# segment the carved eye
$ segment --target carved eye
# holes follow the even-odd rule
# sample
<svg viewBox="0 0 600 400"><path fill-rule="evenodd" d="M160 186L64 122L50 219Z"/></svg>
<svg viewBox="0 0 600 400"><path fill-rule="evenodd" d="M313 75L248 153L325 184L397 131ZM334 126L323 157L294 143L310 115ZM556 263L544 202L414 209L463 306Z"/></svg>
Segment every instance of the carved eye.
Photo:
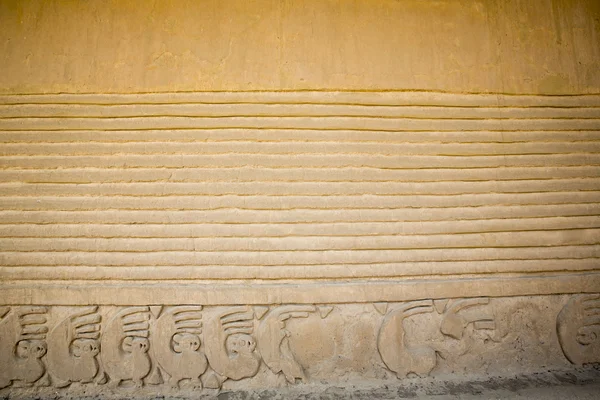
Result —
<svg viewBox="0 0 600 400"><path fill-rule="evenodd" d="M98 348L95 343L91 343L87 346L86 350L91 353L95 352L99 349Z"/></svg>
<svg viewBox="0 0 600 400"><path fill-rule="evenodd" d="M596 341L598 338L598 334L595 330L591 329L588 327L584 327L579 330L576 337L577 342L585 346L589 345Z"/></svg>
<svg viewBox="0 0 600 400"><path fill-rule="evenodd" d="M46 352L46 348L45 344L42 343L34 345L31 349L31 354L38 358L42 357Z"/></svg>

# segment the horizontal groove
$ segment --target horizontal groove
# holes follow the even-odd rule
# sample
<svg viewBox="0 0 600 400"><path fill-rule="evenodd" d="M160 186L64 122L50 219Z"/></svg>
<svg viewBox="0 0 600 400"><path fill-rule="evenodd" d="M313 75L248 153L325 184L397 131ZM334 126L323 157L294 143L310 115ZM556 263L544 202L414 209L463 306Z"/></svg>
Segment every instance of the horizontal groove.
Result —
<svg viewBox="0 0 600 400"><path fill-rule="evenodd" d="M238 142L182 143L164 142L160 143L134 142L116 144L104 143L46 143L42 144L30 143L19 144L11 143L0 145L0 156L77 156L88 155L92 156L121 154L150 155L192 155L196 154L209 155L229 154L233 156L251 154L290 155L319 154L325 157L334 154L393 156L422 155L454 156L544 154L600 153L600 141L589 141L587 142L556 142L475 144L471 143L447 143L443 144L413 143L398 144L390 143L319 143L298 142L276 143Z"/></svg>
<svg viewBox="0 0 600 400"><path fill-rule="evenodd" d="M303 265L354 264L438 261L466 261L548 259L584 259L600 257L600 245L571 246L502 248L471 248L467 249L455 248L400 250L338 250L316 251L177 251L151 252L0 252L0 265L9 266L66 266L191 266L210 265L233 266L241 265L260 266Z"/></svg>
<svg viewBox="0 0 600 400"><path fill-rule="evenodd" d="M57 306L73 306L73 297L88 299L86 304L141 306L152 304L192 304L215 305L243 304L250 305L279 304L332 304L388 302L395 303L424 299L448 299L459 293L464 297L488 296L493 297L553 295L560 293L568 294L595 293L600 285L600 274L596 271L558 272L545 274L534 273L517 276L501 275L474 276L469 279L457 279L433 276L419 281L417 286L413 280L399 279L352 279L341 281L326 279L315 282L293 280L271 281L234 282L216 287L210 281L178 282L174 284L152 285L152 290L148 290L150 282L107 281L90 291L90 281L71 281L68 285L55 281L3 281L2 289L5 305L42 304Z"/></svg>
<svg viewBox="0 0 600 400"><path fill-rule="evenodd" d="M104 183L179 182L353 182L419 182L521 180L544 180L574 178L591 178L600 177L600 167L587 167L532 167L524 168L520 167L465 169L380 170L360 168L338 168L334 169L304 168L276 168L246 167L233 169L213 168L142 168L138 169L116 168L107 169L91 168L46 169L30 170L0 170L0 182L47 183Z"/></svg>
<svg viewBox="0 0 600 400"><path fill-rule="evenodd" d="M0 210L0 224L26 223L31 224L87 224L92 223L115 224L143 224L147 223L168 224L193 224L204 223L227 224L252 224L259 223L282 224L325 222L383 222L473 220L580 216L600 214L600 203L588 204L509 206L497 206L438 208L375 209L325 210L289 210L281 211L259 210L238 210L234 209L199 211L192 210L180 211L163 210L143 211L96 210L92 211L22 211Z"/></svg>
<svg viewBox="0 0 600 400"><path fill-rule="evenodd" d="M247 210L340 209L346 210L357 209L439 208L492 206L579 204L583 206L592 203L600 203L600 191L555 192L510 194L491 193L460 195L383 196L373 195L341 196L242 196L236 195L214 196L141 197L127 196L80 196L58 197L53 196L19 197L0 197L0 209L9 210L54 210L58 211L97 210L163 210L167 211L186 210L216 210L220 209Z"/></svg>
<svg viewBox="0 0 600 400"><path fill-rule="evenodd" d="M488 142L495 143L548 142L564 141L569 142L600 140L600 130L524 131L403 131L394 132L337 130L322 130L240 129L199 130L92 131L74 130L66 132L54 131L0 131L0 143L32 143L36 142L49 143L116 143L139 142L235 142L243 141L268 142L282 142L286 141L303 142L325 142L344 143L349 142L362 143L379 142L392 143L484 143Z"/></svg>
<svg viewBox="0 0 600 400"><path fill-rule="evenodd" d="M528 95L473 93L457 93L426 91L338 91L334 90L320 91L235 91L139 93L123 94L99 93L73 94L66 93L56 94L17 94L0 96L0 104L154 104L172 104L181 103L212 104L335 104L358 105L411 105L434 106L506 106L521 107L544 106L600 106L600 96L596 94L574 95Z"/></svg>
<svg viewBox="0 0 600 400"><path fill-rule="evenodd" d="M144 280L149 279L338 279L466 274L590 271L600 269L600 95L551 96L474 95L425 92L249 92L0 96L0 279L84 279Z"/></svg>
<svg viewBox="0 0 600 400"><path fill-rule="evenodd" d="M49 225L15 224L0 225L0 237L27 238L179 238L258 237L357 236L378 236L395 235L477 233L508 232L555 230L567 230L589 228L600 228L600 214L580 217L554 217L457 221L384 222L376 223L361 222L347 223L314 223L281 225L273 224L249 224L245 225L209 224L182 224L178 225L146 224L133 225L129 224L93 224L79 225L57 224Z"/></svg>
<svg viewBox="0 0 600 400"><path fill-rule="evenodd" d="M363 265L357 264L292 265L271 267L239 265L234 268L225 268L211 265L201 266L139 266L135 267L101 266L54 266L48 267L40 266L20 267L0 266L0 280L81 280L88 281L112 279L125 281L132 280L183 280L206 279L222 280L239 279L284 279L367 278L416 277L455 275L510 273L531 273L557 271L586 271L597 270L600 264L600 258L587 259L503 260L384 263Z"/></svg>
<svg viewBox="0 0 600 400"><path fill-rule="evenodd" d="M140 117L138 118L113 118L109 119L87 118L42 118L0 119L0 131L12 131L35 130L46 131L61 130L112 130L199 129L234 128L299 129L348 129L389 131L408 130L520 130L552 130L556 129L581 130L600 130L600 119L505 119L501 120L433 119L396 118L334 117L247 117L212 118L206 117Z"/></svg>
<svg viewBox="0 0 600 400"><path fill-rule="evenodd" d="M569 107L565 108L549 107L470 107L416 106L412 105L400 106L372 105L368 106L354 105L316 104L178 104L112 105L46 104L0 105L0 118L39 118L50 117L57 118L80 117L91 118L138 117L142 116L149 117L163 116L176 117L194 116L219 117L269 116L278 117L299 116L306 117L339 116L405 118L456 118L460 119L507 118L600 118L600 107Z"/></svg>
<svg viewBox="0 0 600 400"><path fill-rule="evenodd" d="M195 133L204 131L209 132L221 131L225 132L238 131L261 131L267 133L282 131L311 132L318 130L332 134L343 132L352 132L363 135L372 134L393 134L426 133L438 132L443 133L464 132L465 134L481 132L529 132L533 131L542 132L582 132L597 131L598 127L590 128L572 127L562 126L550 128L539 127L535 129L516 128L506 127L499 128L467 129L438 129L416 128L409 129L400 127L393 129L360 128L354 127L345 128L341 127L279 127L257 126L226 126L204 127L183 127L179 126L169 127L163 127L155 126L150 128L85 128L63 129L4 129L0 130L0 135L17 133L20 134L36 131L42 134L71 134L83 131L94 133L141 133L150 132L152 133L163 132Z"/></svg>
<svg viewBox="0 0 600 400"><path fill-rule="evenodd" d="M163 196L196 195L271 195L275 196L298 195L346 195L369 194L404 196L435 194L501 193L521 193L586 190L591 191L600 191L600 178L578 178L576 179L563 179L518 181L477 181L473 182L457 181L433 182L268 182L212 182L190 183L167 182L155 183L148 182L138 183L91 183L87 184L53 183L35 184L16 182L0 183L0 196L113 196Z"/></svg>
<svg viewBox="0 0 600 400"><path fill-rule="evenodd" d="M159 155L151 157L143 155L79 156L38 156L32 157L24 156L0 157L0 169L17 168L21 169L94 167L99 168L147 168L151 167L174 168L203 167L237 168L242 167L263 167L286 168L290 167L327 168L331 167L340 168L351 167L360 168L364 167L386 169L428 169L451 168L485 168L526 166L537 167L582 166L600 166L600 154L584 154L543 155L500 155L463 157L447 156L421 156L409 155L397 156L329 155L325 157L321 155L259 155L253 154L239 155Z"/></svg>
<svg viewBox="0 0 600 400"><path fill-rule="evenodd" d="M4 252L149 252L176 251L223 252L258 251L320 251L343 250L399 250L469 248L499 248L544 247L575 245L593 245L600 244L600 229L576 229L565 231L539 231L425 235L407 235L403 234L371 237L367 236L334 237L314 236L273 238L254 237L250 239L233 237L195 238L120 238L116 239L86 238L0 238L0 248Z"/></svg>
<svg viewBox="0 0 600 400"><path fill-rule="evenodd" d="M198 114L191 112L157 114L147 113L128 115L66 115L49 113L44 116L36 115L10 116L0 116L0 127L4 122L8 125L12 122L20 123L46 120L51 122L75 120L79 121L92 120L96 122L112 122L112 120L126 121L157 120L172 119L176 121L186 121L185 125L189 124L188 120L196 121L207 120L244 120L259 119L263 121L271 119L279 120L306 119L316 119L331 120L335 119L372 121L381 120L440 121L454 121L495 122L508 121L514 122L521 121L575 121L600 120L600 114L597 108L585 108L581 109L571 108L571 113L545 113L538 116L535 112L512 115L507 113L489 116L479 113L461 115L453 108L441 113L435 112L430 115L422 113L396 112L389 115L385 113L356 113L351 110L334 113L323 113L313 112L281 114L264 112L250 113L225 113L221 115L212 113ZM229 126L221 124L217 124L216 127ZM574 111L585 111L579 115Z"/></svg>

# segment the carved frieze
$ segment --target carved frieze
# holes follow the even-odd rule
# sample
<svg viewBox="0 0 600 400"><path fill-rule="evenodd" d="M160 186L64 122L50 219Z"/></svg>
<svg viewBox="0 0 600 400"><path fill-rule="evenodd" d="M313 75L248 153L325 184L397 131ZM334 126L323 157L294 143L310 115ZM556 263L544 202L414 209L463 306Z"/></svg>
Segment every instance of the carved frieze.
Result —
<svg viewBox="0 0 600 400"><path fill-rule="evenodd" d="M47 363L52 375L52 382L57 387L64 387L73 382L90 383L97 377L99 383L104 380L104 376L101 372L98 356L100 352L101 316L98 312L98 307L84 307L80 309L74 308L74 312L66 317L52 329L48 337L49 347L48 345Z"/></svg>
<svg viewBox="0 0 600 400"><path fill-rule="evenodd" d="M207 368L207 358L202 348L202 330L203 326L202 315L202 306L179 306L166 308L159 317L156 324L152 342L152 348L158 364L170 377L169 384L174 388L178 388L180 381L185 379L192 380L198 389L203 387L200 378Z"/></svg>
<svg viewBox="0 0 600 400"><path fill-rule="evenodd" d="M600 294L580 294L571 297L560 312L557 319L557 332L560 343L565 356L571 363L579 365L589 363L600 362Z"/></svg>
<svg viewBox="0 0 600 400"><path fill-rule="evenodd" d="M150 312L148 307L128 307L119 311L108 323L102 339L102 360L104 368L110 379L108 383L115 388L125 381L130 381L137 387L143 386L143 380L151 371L151 361L148 353L150 345L149 338L149 328Z"/></svg>
<svg viewBox="0 0 600 400"><path fill-rule="evenodd" d="M12 383L18 386L30 386L39 381L46 374L46 366L42 359L47 351L47 308L40 306L23 306L21 307L0 307L0 314L2 318L0 325L0 388L8 386Z"/></svg>
<svg viewBox="0 0 600 400"><path fill-rule="evenodd" d="M234 307L218 310L207 320L206 333L207 347L206 345L207 356L214 373L209 378L209 384L214 388L220 388L221 384L227 379L239 380L245 378L254 376L258 371L261 359L256 349L255 320L255 314L252 308L244 306L234 306Z"/></svg>
<svg viewBox="0 0 600 400"><path fill-rule="evenodd" d="M450 372L481 374L512 370L530 370L592 363L600 361L600 294L567 295L493 298L429 299L396 303L351 303L335 305L301 304L206 306L198 304L153 306L0 306L0 383L3 388L51 385L62 389L74 383L81 385L106 385L115 390L126 390L151 385L171 390L186 388L213 390L234 386L241 380L246 387L329 381L355 376L383 379L423 377Z"/></svg>

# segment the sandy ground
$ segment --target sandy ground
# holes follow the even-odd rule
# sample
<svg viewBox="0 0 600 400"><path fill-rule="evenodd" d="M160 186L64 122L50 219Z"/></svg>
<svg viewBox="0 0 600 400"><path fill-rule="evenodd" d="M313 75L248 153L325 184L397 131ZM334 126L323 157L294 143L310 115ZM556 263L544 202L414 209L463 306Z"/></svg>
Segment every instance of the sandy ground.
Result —
<svg viewBox="0 0 600 400"><path fill-rule="evenodd" d="M585 400L600 399L600 363L585 368L557 371L551 371L500 377L485 377L470 379L451 377L447 379L410 379L392 383L354 382L345 386L330 386L323 384L311 384L275 389L238 391L233 392L224 390L220 392L205 390L201 392L183 389L177 392L157 392L156 387L146 387L138 391L122 389L112 392L105 386L84 386L72 385L68 388L59 390L50 387L33 389L25 388L13 388L0 391L0 399L41 399L90 400L111 399L207 399L230 400L279 400L288 399L315 400L319 399L330 400L353 399L359 400L380 399L415 399L438 400L504 399Z"/></svg>

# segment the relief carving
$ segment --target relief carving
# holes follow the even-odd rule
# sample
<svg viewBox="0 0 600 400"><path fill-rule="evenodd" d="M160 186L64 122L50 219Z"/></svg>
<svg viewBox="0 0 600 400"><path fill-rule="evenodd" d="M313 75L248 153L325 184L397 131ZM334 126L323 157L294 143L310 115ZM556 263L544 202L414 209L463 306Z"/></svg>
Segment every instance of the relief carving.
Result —
<svg viewBox="0 0 600 400"><path fill-rule="evenodd" d="M571 295L565 305L563 296L421 300L402 303L346 304L332 305L222 306L180 305L134 307L94 306L74 307L0 306L0 387L39 386L51 380L55 387L64 388L75 382L83 385L108 383L113 387L140 387L146 384L165 384L176 390L188 380L194 389L220 389L227 380L226 388L306 382L308 377L318 381L353 376L386 379L390 376L381 362L399 378L424 377L461 371L465 373L500 372L507 368L533 370L539 366L563 365L566 361L558 349L559 342L565 357L572 363L581 365L600 361L600 294Z"/></svg>
<svg viewBox="0 0 600 400"><path fill-rule="evenodd" d="M590 363L600 362L600 294L580 294L571 297L558 315L557 320L557 331L559 342L565 356L571 363L579 365Z"/></svg>
<svg viewBox="0 0 600 400"><path fill-rule="evenodd" d="M384 318L380 328L377 342L379 353L386 366L396 374L398 378L414 375L421 377L428 376L437 364L437 358L459 357L467 353L475 340L471 335L465 335L468 326L472 326L474 330L495 330L495 323L492 315L480 307L490 304L488 298L473 298L471 299L443 300L427 300L404 303L388 312ZM435 316L434 310L440 315L436 318L432 318L431 324L439 324L439 332L428 339L424 337L413 338L407 336L405 324L407 319L420 314L431 314ZM385 309L379 305L375 308L379 310Z"/></svg>
<svg viewBox="0 0 600 400"><path fill-rule="evenodd" d="M150 312L149 307L129 307L118 312L108 324L102 336L101 346L102 348L101 357L104 368L110 379L111 386L116 387L124 381L132 381L137 388L143 386L143 380L149 373L151 369L151 361L148 354L149 348L149 328Z"/></svg>
<svg viewBox="0 0 600 400"><path fill-rule="evenodd" d="M159 365L170 375L169 384L174 388L178 388L181 380L190 379L196 388L202 388L200 377L207 369L207 358L202 349L202 306L195 306L191 305L167 308L157 320L156 327L152 344L155 356Z"/></svg>
<svg viewBox="0 0 600 400"><path fill-rule="evenodd" d="M41 359L46 353L47 349L46 337L48 330L47 325L47 307L25 306L11 308L3 307L0 311L2 318L0 322L0 388L8 387L12 383L19 386L31 386L42 378L47 370Z"/></svg>
<svg viewBox="0 0 600 400"><path fill-rule="evenodd" d="M256 350L256 341L254 331L254 312L251 308L244 306L226 308L214 314L208 319L205 330L206 344L206 351L209 362L216 375L212 380L211 386L219 386L227 379L238 380L256 375L260 366L260 356Z"/></svg>
<svg viewBox="0 0 600 400"><path fill-rule="evenodd" d="M292 318L307 318L309 314L318 310L314 305L285 305L273 309L267 313L259 326L258 333L258 348L263 359L272 372L276 374L282 373L288 383L295 383L297 379L306 381L306 376L303 367L297 362L291 349L289 342L290 332L286 326L287 321Z"/></svg>
<svg viewBox="0 0 600 400"><path fill-rule="evenodd" d="M444 336L444 340L438 344L436 349L442 358L457 357L464 355L470 350L476 340L475 333L479 331L485 332L485 338L491 338L489 333L496 330L496 324L493 315L488 311L486 307L490 302L490 298L471 298L467 299L459 299L451 300L445 304L444 310L437 310L442 316L442 320L440 324L440 331ZM470 326L472 330L470 334L464 334Z"/></svg>
<svg viewBox="0 0 600 400"><path fill-rule="evenodd" d="M98 312L98 307L86 307L78 312L67 317L50 332L48 339L48 350L47 361L54 385L58 387L64 387L73 382L90 383L96 378L99 384L104 378L103 374L99 374L100 370L97 357L100 352L101 317Z"/></svg>
<svg viewBox="0 0 600 400"><path fill-rule="evenodd" d="M411 374L415 374L418 376L427 376L436 365L436 351L432 348L426 345L417 346L409 344L406 336L404 324L406 319L418 314L429 313L433 312L433 301L429 300L425 300L406 303L391 311L385 316L380 329L378 337L378 350L386 366L396 374L398 378L403 378Z"/></svg>

